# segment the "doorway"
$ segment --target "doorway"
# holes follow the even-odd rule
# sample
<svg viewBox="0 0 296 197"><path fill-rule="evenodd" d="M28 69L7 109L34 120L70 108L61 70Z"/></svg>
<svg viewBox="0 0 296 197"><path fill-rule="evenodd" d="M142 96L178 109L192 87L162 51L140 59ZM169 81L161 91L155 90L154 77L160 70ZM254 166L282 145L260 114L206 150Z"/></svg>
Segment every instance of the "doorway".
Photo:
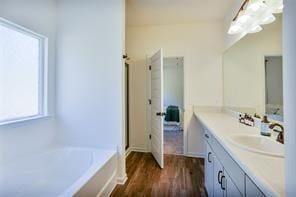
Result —
<svg viewBox="0 0 296 197"><path fill-rule="evenodd" d="M184 142L183 137L183 126L184 102L184 57L168 57L163 59L163 66L164 66L163 70L164 74L163 75L164 79L163 83L164 87L163 90L164 100L164 104L163 108L166 113L164 120L163 130L164 142L164 154L173 154L182 155L183 153Z"/></svg>
<svg viewBox="0 0 296 197"><path fill-rule="evenodd" d="M282 66L282 56L265 56L265 114L271 119L283 122L284 121L283 112L283 77Z"/></svg>

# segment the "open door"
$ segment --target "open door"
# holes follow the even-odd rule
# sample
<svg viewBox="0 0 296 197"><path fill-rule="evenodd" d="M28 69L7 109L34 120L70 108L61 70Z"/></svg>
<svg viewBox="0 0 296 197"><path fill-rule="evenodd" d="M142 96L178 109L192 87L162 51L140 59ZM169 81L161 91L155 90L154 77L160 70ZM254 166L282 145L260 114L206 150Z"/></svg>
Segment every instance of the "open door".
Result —
<svg viewBox="0 0 296 197"><path fill-rule="evenodd" d="M163 53L161 48L158 52L151 57L151 113L151 152L161 168L165 167L164 166L163 149L163 128L164 116L165 114L163 110Z"/></svg>

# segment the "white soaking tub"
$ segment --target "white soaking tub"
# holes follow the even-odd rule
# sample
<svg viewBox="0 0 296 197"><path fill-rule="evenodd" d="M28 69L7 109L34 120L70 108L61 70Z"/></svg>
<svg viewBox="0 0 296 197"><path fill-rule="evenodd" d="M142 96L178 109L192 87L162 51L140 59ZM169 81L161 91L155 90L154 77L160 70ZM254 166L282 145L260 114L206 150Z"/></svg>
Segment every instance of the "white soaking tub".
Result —
<svg viewBox="0 0 296 197"><path fill-rule="evenodd" d="M0 168L0 196L6 197L52 197L59 196L63 197L74 196L107 196L109 191L115 184L117 165L116 152L111 150L65 147L66 148L61 148L50 150L41 154L37 154L30 157L13 162L11 162Z"/></svg>

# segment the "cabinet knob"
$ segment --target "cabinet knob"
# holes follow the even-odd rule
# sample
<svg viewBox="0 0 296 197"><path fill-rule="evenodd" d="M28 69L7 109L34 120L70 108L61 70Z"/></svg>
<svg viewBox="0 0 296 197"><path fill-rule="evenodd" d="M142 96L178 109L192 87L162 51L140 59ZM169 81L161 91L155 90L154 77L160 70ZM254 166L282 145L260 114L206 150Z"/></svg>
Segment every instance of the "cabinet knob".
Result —
<svg viewBox="0 0 296 197"><path fill-rule="evenodd" d="M164 112L158 112L157 111L156 116L165 116L167 114Z"/></svg>

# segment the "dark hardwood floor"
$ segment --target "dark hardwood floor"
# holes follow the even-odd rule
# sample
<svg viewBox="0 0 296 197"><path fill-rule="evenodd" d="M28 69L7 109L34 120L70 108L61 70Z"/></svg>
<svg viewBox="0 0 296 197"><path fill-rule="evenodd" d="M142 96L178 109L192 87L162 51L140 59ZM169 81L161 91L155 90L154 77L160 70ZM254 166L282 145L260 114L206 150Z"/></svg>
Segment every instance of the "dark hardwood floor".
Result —
<svg viewBox="0 0 296 197"><path fill-rule="evenodd" d="M128 179L125 185L117 185L111 195L115 197L128 196L176 196L176 197L183 196L207 196L204 187L204 163L203 159L193 158L176 155L165 155L165 164L164 169L160 169L150 153L144 153L132 152L127 158L126 164Z"/></svg>

